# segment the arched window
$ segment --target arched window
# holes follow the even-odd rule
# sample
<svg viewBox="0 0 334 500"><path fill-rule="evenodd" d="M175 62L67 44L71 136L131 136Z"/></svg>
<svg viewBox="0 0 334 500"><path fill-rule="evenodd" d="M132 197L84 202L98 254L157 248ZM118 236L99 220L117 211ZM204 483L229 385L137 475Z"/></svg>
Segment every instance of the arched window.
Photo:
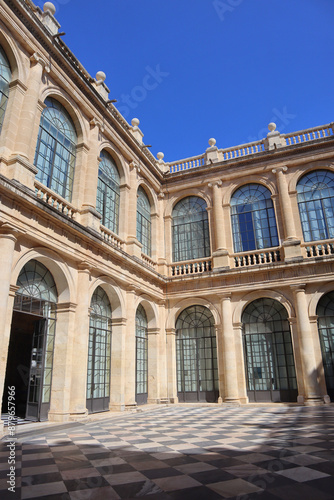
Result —
<svg viewBox="0 0 334 500"><path fill-rule="evenodd" d="M145 311L142 305L139 305L136 314L136 402L139 404L143 404L147 402L148 384L148 323Z"/></svg>
<svg viewBox="0 0 334 500"><path fill-rule="evenodd" d="M13 320L13 324L19 325L11 335L11 339L16 337L18 331L19 335L23 332L24 338L18 337L14 343L14 349L19 350L17 346L21 345L24 350L24 343L28 339L30 343L26 355L30 355L28 375L27 379L28 391L24 397L25 415L30 420L46 420L50 406L53 359L56 323L56 304L58 300L56 285L52 275L44 265L35 260L31 260L24 266L19 275L17 282L18 289L15 296ZM10 356L15 354L9 346L8 363L10 364ZM21 392L18 398L23 397Z"/></svg>
<svg viewBox="0 0 334 500"><path fill-rule="evenodd" d="M218 396L218 373L216 340L214 324L214 319L211 312L208 308L198 305L186 308L179 316L176 323L176 346L177 366L178 396L180 401L204 401L213 402L217 400Z"/></svg>
<svg viewBox="0 0 334 500"><path fill-rule="evenodd" d="M210 243L207 207L206 202L201 198L194 196L190 196L179 201L175 206L172 213L173 251L173 261L175 262L196 259L210 256Z"/></svg>
<svg viewBox="0 0 334 500"><path fill-rule="evenodd" d="M302 177L297 186L297 196L300 215L303 232L304 241L314 241L326 239L334 237L334 173L326 170L317 170Z"/></svg>
<svg viewBox="0 0 334 500"><path fill-rule="evenodd" d="M251 302L246 308L242 316L242 321L244 329L244 341L248 395L250 401L296 401L297 395L297 387L292 343L287 311L281 303L268 297Z"/></svg>
<svg viewBox="0 0 334 500"><path fill-rule="evenodd" d="M73 186L77 138L74 125L68 113L59 102L52 98L47 98L45 101L46 108L42 112L36 149L34 163L38 170L36 177L40 182L67 200L71 201Z"/></svg>
<svg viewBox="0 0 334 500"><path fill-rule="evenodd" d="M150 257L151 253L151 208L149 200L143 188L139 186L137 197L137 237L138 241L142 244L142 252Z"/></svg>
<svg viewBox="0 0 334 500"><path fill-rule="evenodd" d="M274 247L279 245L275 215L270 190L259 184L248 184L236 190L231 199L231 207L232 227L234 246L235 252L241 252Z"/></svg>
<svg viewBox="0 0 334 500"><path fill-rule="evenodd" d="M333 402L334 400L334 292L332 291L323 296L320 300L318 304L316 313L318 317L318 325L321 348L328 394Z"/></svg>
<svg viewBox="0 0 334 500"><path fill-rule="evenodd" d="M9 84L11 80L11 70L9 62L4 51L0 45L0 132L2 127L3 122L9 94Z"/></svg>
<svg viewBox="0 0 334 500"><path fill-rule="evenodd" d="M101 287L97 287L91 299L91 310L89 328L88 368L87 377L87 410L91 413L108 410L110 397L110 380L111 342L111 324L112 312L110 302L106 293Z"/></svg>
<svg viewBox="0 0 334 500"><path fill-rule="evenodd" d="M99 167L96 209L102 216L102 224L115 233L118 234L119 214L120 184L120 176L115 162L109 153L102 151L100 157L101 159Z"/></svg>

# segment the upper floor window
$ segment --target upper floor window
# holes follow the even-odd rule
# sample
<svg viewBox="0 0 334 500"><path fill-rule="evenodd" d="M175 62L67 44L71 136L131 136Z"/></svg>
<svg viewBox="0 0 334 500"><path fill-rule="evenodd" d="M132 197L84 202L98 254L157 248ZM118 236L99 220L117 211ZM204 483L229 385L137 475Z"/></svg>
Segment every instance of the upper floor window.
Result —
<svg viewBox="0 0 334 500"><path fill-rule="evenodd" d="M273 247L279 245L275 215L270 190L259 184L248 184L236 190L232 197L231 202L232 229L235 252L241 252Z"/></svg>
<svg viewBox="0 0 334 500"><path fill-rule="evenodd" d="M36 178L42 183L64 198L70 201L72 196L75 163L77 138L74 125L69 115L62 105L56 100L48 97L45 101L46 108L43 111L41 118L34 163L38 169Z"/></svg>
<svg viewBox="0 0 334 500"><path fill-rule="evenodd" d="M334 237L334 173L326 170L317 170L302 177L297 186L297 196L301 221L304 239L304 241L315 241Z"/></svg>
<svg viewBox="0 0 334 500"><path fill-rule="evenodd" d="M173 262L196 259L210 256L210 243L207 207L206 202L201 198L195 196L191 196L183 199L176 204L173 210L172 216L173 248Z"/></svg>
<svg viewBox="0 0 334 500"><path fill-rule="evenodd" d="M138 241L142 244L142 252L149 256L151 255L151 208L149 200L143 188L139 187L137 195L137 237Z"/></svg>
<svg viewBox="0 0 334 500"><path fill-rule="evenodd" d="M9 84L11 80L11 71L8 59L7 59L6 55L1 46L0 47L0 132L2 127L5 111L7 104L9 93Z"/></svg>
<svg viewBox="0 0 334 500"><path fill-rule="evenodd" d="M102 216L102 224L115 233L118 233L119 221L120 180L120 176L113 158L106 151L102 151L100 157L101 159L99 167L96 208Z"/></svg>

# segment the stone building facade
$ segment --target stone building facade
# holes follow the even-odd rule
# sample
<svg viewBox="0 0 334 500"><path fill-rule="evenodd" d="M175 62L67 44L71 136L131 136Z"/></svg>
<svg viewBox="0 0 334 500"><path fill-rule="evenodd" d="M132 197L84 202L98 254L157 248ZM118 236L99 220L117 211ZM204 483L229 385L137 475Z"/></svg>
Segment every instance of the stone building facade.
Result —
<svg viewBox="0 0 334 500"><path fill-rule="evenodd" d="M145 146L137 118L129 125L111 102L103 71L92 78L63 42L52 3L46 2L43 11L28 0L4 0L0 5L0 226L1 279L0 284L0 391L3 396L3 413L8 410L8 387L15 386L17 414L35 420L65 421L86 416L88 412L129 409L144 403L210 402L243 404L262 401L326 404L334 397L333 353L334 289L334 151L333 124L281 135L272 123L264 140L220 150L212 138L204 154L177 162L165 163L161 152L156 159Z"/></svg>

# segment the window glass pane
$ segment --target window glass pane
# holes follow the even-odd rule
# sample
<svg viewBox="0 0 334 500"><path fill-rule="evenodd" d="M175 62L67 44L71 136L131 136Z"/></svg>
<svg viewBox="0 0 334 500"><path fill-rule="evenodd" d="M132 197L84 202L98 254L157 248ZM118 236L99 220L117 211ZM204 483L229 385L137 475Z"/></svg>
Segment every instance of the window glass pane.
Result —
<svg viewBox="0 0 334 500"><path fill-rule="evenodd" d="M36 177L39 181L70 202L72 195L76 150L77 138L75 128L71 119L67 112L59 102L51 98L46 98L45 103L46 107L43 111L41 118L34 163L38 170Z"/></svg>
<svg viewBox="0 0 334 500"><path fill-rule="evenodd" d="M0 45L0 132L2 127L5 111L7 104L9 92L9 84L11 80L11 71L10 67L9 62L5 53Z"/></svg>
<svg viewBox="0 0 334 500"><path fill-rule="evenodd" d="M231 212L232 230L235 252L243 252L247 251L273 247L279 244L277 233L277 229L272 200L270 190L259 184L250 184L241 187L234 193L231 199Z"/></svg>
<svg viewBox="0 0 334 500"><path fill-rule="evenodd" d="M138 241L142 244L142 252L149 256L151 255L151 208L149 200L144 190L140 187L138 190L137 199L137 237Z"/></svg>
<svg viewBox="0 0 334 500"><path fill-rule="evenodd" d="M192 196L183 199L175 205L172 215L173 219L172 223L173 245L173 262L197 259L210 256L210 248L209 231L207 207L205 201L198 197Z"/></svg>
<svg viewBox="0 0 334 500"><path fill-rule="evenodd" d="M147 394L148 389L147 384L148 374L147 376L148 364L148 325L146 313L142 305L139 305L136 312L136 381L136 394Z"/></svg>
<svg viewBox="0 0 334 500"><path fill-rule="evenodd" d="M96 209L102 216L102 224L113 232L117 234L119 226L119 211L120 189L120 177L114 160L106 151L102 151L100 157L101 159L99 167L98 181L97 196Z"/></svg>

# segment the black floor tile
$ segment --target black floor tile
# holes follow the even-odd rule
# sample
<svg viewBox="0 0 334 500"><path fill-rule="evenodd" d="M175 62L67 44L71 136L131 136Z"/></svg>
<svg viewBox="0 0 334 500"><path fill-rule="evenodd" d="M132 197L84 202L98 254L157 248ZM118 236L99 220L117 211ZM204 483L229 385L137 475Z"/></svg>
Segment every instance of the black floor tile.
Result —
<svg viewBox="0 0 334 500"><path fill-rule="evenodd" d="M29 476L23 476L21 480L22 482L22 486L35 485L49 483L55 482L63 480L61 475L58 471L53 473L48 473Z"/></svg>
<svg viewBox="0 0 334 500"><path fill-rule="evenodd" d="M206 487L202 486L203 487L197 487L179 490L168 493L172 500L221 500L222 496Z"/></svg>
<svg viewBox="0 0 334 500"><path fill-rule="evenodd" d="M69 492L79 490L85 489L105 487L110 485L103 476L94 476L90 477L70 480L64 480L64 482Z"/></svg>
<svg viewBox="0 0 334 500"><path fill-rule="evenodd" d="M158 493L162 491L157 485L149 480L143 482L130 483L121 485L113 485L113 488L119 496L123 499L128 499L134 497L142 497L149 494L150 498L152 493Z"/></svg>
<svg viewBox="0 0 334 500"><path fill-rule="evenodd" d="M152 479L170 477L174 476L183 475L183 473L171 467L167 468L161 468L146 470L141 471L141 473L145 475L147 478Z"/></svg>

